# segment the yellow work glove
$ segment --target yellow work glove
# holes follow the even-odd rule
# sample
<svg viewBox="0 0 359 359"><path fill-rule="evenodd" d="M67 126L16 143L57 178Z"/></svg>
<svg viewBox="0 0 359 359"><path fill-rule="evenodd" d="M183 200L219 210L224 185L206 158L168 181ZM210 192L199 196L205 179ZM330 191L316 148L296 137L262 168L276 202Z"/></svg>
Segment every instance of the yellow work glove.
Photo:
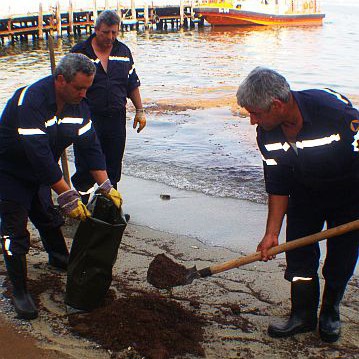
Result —
<svg viewBox="0 0 359 359"><path fill-rule="evenodd" d="M68 216L72 218L82 220L80 221L85 221L87 217L91 217L91 213L87 208L82 202L83 201L79 200L77 202L77 207L72 210L72 211L68 213Z"/></svg>
<svg viewBox="0 0 359 359"><path fill-rule="evenodd" d="M106 180L106 181L101 184L97 190L97 192L101 193L102 194L106 197L112 200L116 207L119 208L122 206L122 202L123 202L121 195L112 185L109 179Z"/></svg>
<svg viewBox="0 0 359 359"><path fill-rule="evenodd" d="M133 127L135 130L138 125L137 133L141 132L142 130L146 125L146 118L145 113L143 108L139 109L136 109L136 114L134 120Z"/></svg>
<svg viewBox="0 0 359 359"><path fill-rule="evenodd" d="M57 200L61 210L67 216L71 218L78 219L82 221L86 220L86 218L91 216L91 213L81 201L79 193L73 189L64 192L59 195Z"/></svg>

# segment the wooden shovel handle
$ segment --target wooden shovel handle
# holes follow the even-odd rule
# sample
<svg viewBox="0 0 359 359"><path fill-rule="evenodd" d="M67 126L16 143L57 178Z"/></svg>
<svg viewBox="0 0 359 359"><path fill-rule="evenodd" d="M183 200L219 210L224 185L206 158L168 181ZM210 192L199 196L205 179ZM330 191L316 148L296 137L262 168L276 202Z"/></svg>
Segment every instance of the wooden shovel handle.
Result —
<svg viewBox="0 0 359 359"><path fill-rule="evenodd" d="M318 242L322 240L337 236L345 233L359 229L359 219L339 226L316 233L311 235L305 236L295 240L273 247L268 250L268 255L274 255L292 250L301 247ZM242 257L241 257L218 264L209 267L211 274L215 274L235 268L239 267L243 265L255 262L261 260L261 252L259 251L252 254Z"/></svg>

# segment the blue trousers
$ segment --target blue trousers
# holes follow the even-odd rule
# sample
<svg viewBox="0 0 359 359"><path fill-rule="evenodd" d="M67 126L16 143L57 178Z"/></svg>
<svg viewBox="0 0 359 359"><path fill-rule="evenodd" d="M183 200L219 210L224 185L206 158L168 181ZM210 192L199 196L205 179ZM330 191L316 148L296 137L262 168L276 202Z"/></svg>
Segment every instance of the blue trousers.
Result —
<svg viewBox="0 0 359 359"><path fill-rule="evenodd" d="M105 156L106 162L107 173L112 184L117 189L117 183L120 181L122 169L122 161L124 153L126 140L126 111L124 110L121 112L114 113L107 115L100 115L92 114L92 120L101 145L102 150ZM74 186L78 191L86 192L96 184L89 171L89 167L82 155L74 144L74 149L76 172L71 179Z"/></svg>
<svg viewBox="0 0 359 359"><path fill-rule="evenodd" d="M305 236L321 231L326 221L327 229L359 219L359 201L354 196L334 205L334 201L326 204L324 201L316 201L308 202L307 204L290 199L287 215L287 219L286 238L287 242ZM323 275L327 283L333 288L344 288L354 272L358 257L359 239L359 231L353 231L342 235L325 240L327 252L323 268ZM311 277L317 274L319 266L320 252L320 248L318 243L286 252L287 267L285 273L285 278L291 282L294 276L306 277Z"/></svg>
<svg viewBox="0 0 359 359"><path fill-rule="evenodd" d="M36 189L32 188L30 193L24 198L30 199L29 203L22 203L18 201L8 200L0 200L0 219L1 217L0 232L4 252L21 255L28 253L30 245L30 236L26 226L29 218L40 233L45 233L51 230L59 227L63 225L64 221L61 215L52 203L50 187L46 186L41 186Z"/></svg>

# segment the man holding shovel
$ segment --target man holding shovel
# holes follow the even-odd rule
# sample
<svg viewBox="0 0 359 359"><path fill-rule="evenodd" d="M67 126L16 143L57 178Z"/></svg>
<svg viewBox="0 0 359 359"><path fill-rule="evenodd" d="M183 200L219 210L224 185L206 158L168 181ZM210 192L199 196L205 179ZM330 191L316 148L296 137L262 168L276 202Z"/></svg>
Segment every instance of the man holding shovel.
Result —
<svg viewBox="0 0 359 359"><path fill-rule="evenodd" d="M53 209L49 194L51 187L58 195L58 203L64 214L75 219L85 220L91 214L80 200L80 195L67 184L58 163L61 153L73 143L77 144L79 150L86 159L94 179L99 186L99 190L119 207L122 200L120 195L112 186L107 176L104 158L92 124L88 107L83 99L94 78L96 67L86 56L79 54L69 54L60 61L53 76L48 76L29 86L18 89L7 103L0 120L0 212L1 224L0 231L2 248L7 271L13 287L13 303L20 319L35 319L39 313L27 289L27 271L26 258L30 245L30 237L27 227L28 217L39 231L46 250L49 254L49 263L59 267L66 268L68 253L60 227L63 223L54 220Z"/></svg>
<svg viewBox="0 0 359 359"><path fill-rule="evenodd" d="M263 160L265 183L268 196L268 214L265 235L256 249L262 252L263 261L273 258L267 254L268 249L278 245L278 238L284 217L287 214L286 241L291 241L297 238L321 231L325 222L331 228L359 218L359 114L347 98L330 89L320 90L292 91L285 78L271 69L256 67L241 84L237 93L238 104L249 112L251 124L257 126L257 141ZM291 315L283 324L269 324L268 334L273 337L288 337L298 333L314 331L317 325L317 313L319 302L319 286L318 271L320 255L319 244L315 243L286 253L287 266L284 278L291 282ZM327 240L327 253L323 269L325 284L319 319L319 332L323 341L334 342L339 339L341 326L339 311L339 305L344 294L346 286L354 271L358 256L359 231L353 231Z"/></svg>

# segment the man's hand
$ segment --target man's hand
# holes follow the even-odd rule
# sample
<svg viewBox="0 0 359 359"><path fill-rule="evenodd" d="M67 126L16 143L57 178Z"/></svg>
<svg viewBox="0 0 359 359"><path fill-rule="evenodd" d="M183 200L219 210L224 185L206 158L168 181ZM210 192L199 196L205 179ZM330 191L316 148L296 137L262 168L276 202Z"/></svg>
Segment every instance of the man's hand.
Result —
<svg viewBox="0 0 359 359"><path fill-rule="evenodd" d="M275 256L268 256L268 250L273 247L278 245L278 236L274 235L266 234L258 245L257 247L257 251L261 251L262 259L262 260L266 262L267 261L275 258Z"/></svg>
<svg viewBox="0 0 359 359"><path fill-rule="evenodd" d="M64 192L59 195L57 200L61 210L62 210L65 215L71 218L78 219L84 221L91 216L91 213L81 201L78 192L73 189Z"/></svg>
<svg viewBox="0 0 359 359"><path fill-rule="evenodd" d="M102 194L108 198L112 200L116 207L119 208L121 207L123 201L121 196L119 192L114 188L113 187L109 179L106 180L106 181L101 184L97 190L97 192L101 193Z"/></svg>
<svg viewBox="0 0 359 359"><path fill-rule="evenodd" d="M133 124L133 127L135 130L138 125L137 133L141 132L142 130L146 125L146 118L145 113L143 108L141 109L136 109L136 113Z"/></svg>

